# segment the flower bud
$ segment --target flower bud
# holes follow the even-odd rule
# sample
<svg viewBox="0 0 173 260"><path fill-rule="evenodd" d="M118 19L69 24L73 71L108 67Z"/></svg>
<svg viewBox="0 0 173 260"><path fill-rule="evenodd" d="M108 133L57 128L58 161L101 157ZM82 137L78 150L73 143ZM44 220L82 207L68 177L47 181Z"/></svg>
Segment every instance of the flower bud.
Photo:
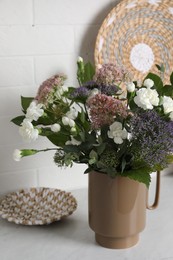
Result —
<svg viewBox="0 0 173 260"><path fill-rule="evenodd" d="M134 92L135 90L135 84L132 82L131 82L127 84L127 91L130 92Z"/></svg>

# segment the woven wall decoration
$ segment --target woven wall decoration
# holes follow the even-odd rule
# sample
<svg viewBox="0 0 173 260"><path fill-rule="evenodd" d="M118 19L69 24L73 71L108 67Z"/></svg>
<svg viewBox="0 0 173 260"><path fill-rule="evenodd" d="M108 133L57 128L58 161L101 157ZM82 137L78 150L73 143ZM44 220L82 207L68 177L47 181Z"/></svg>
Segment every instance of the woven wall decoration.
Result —
<svg viewBox="0 0 173 260"><path fill-rule="evenodd" d="M114 62L128 69L133 74L134 80L139 80L145 76L150 71L156 72L158 71L155 64L164 64L165 70L164 81L169 83L169 77L170 73L173 69L173 0L122 0L108 15L104 21L99 31L96 42L95 55L95 60L96 66L99 65L110 62Z"/></svg>

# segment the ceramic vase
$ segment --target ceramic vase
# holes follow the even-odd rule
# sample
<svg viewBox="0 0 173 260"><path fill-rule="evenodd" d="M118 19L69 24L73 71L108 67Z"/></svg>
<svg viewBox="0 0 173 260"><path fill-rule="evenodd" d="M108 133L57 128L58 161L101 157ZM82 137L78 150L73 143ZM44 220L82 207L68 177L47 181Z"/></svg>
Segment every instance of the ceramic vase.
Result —
<svg viewBox="0 0 173 260"><path fill-rule="evenodd" d="M94 172L89 173L88 201L89 203L89 225L91 229L95 232L95 239L98 244L106 248L119 249L131 247L137 244L139 240L139 235L141 231L145 228L146 220L147 190L145 184L132 180L127 177L118 176L114 178L110 178L108 175L98 172L92 171ZM153 208L157 205L149 207ZM157 198L158 201L158 195Z"/></svg>

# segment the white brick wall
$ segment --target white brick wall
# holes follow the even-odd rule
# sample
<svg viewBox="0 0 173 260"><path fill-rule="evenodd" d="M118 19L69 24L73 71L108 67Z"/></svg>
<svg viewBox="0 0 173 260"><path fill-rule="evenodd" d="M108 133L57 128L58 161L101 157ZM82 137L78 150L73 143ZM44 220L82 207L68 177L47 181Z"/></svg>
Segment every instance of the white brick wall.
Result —
<svg viewBox="0 0 173 260"><path fill-rule="evenodd" d="M25 158L20 162L14 162L12 158L12 153L15 148L24 148L28 146L23 143L18 133L18 128L10 122L11 118L20 114L20 95L27 96L33 96L41 82L56 73L63 72L68 74L68 84L75 84L76 80L76 60L79 55L92 60L97 32L104 18L111 9L119 0L53 0L1 0L0 3L0 193L3 193L25 187L36 186L47 186L68 189L76 188L87 185L87 175L83 175L84 166L78 165L70 169L63 170L56 167L53 162L53 153L47 153L41 154L31 157ZM39 141L29 146L34 148L51 147L51 143L40 137Z"/></svg>

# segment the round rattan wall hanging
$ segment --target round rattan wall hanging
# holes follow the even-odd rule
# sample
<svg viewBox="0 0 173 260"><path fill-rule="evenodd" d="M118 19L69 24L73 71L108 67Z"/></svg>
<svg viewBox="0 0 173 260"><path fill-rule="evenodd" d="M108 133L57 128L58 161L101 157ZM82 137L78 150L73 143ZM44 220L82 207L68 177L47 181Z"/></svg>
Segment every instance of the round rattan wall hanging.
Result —
<svg viewBox="0 0 173 260"><path fill-rule="evenodd" d="M117 6L113 8L104 21L99 31L96 42L95 55L95 60L96 66L99 65L110 62L115 62L121 66L132 72L134 80L139 80L145 76L149 71L156 72L158 71L155 64L163 64L165 68L164 82L168 82L170 73L173 69L173 0L122 0Z"/></svg>

